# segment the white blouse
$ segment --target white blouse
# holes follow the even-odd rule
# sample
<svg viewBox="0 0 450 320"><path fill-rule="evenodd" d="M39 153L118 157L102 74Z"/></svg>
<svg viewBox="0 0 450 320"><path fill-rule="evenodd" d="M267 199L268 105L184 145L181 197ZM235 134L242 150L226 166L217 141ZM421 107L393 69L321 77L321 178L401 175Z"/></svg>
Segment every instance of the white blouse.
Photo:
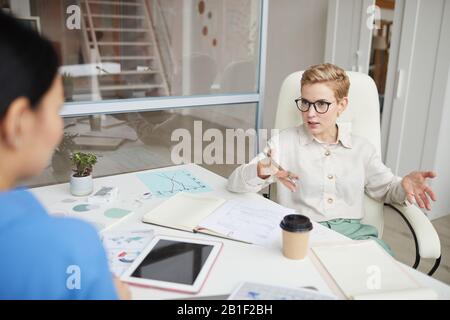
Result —
<svg viewBox="0 0 450 320"><path fill-rule="evenodd" d="M365 138L352 134L350 129L343 125L338 126L338 139L336 144L321 143L311 135L305 126L300 126L283 130L269 141L267 146L272 152L273 159L283 168L299 176L296 192L292 192L273 177L263 180L257 176L257 162L265 157L263 153L259 154L248 164L241 165L231 175L228 180L228 189L234 193L257 192L273 182L277 182L277 196L280 204L292 208L316 221L325 221L338 218L357 219L362 219L364 215L363 202L364 192L372 198L381 202L405 204L406 194L401 185L401 178L394 175L391 170L384 165L375 147Z"/></svg>

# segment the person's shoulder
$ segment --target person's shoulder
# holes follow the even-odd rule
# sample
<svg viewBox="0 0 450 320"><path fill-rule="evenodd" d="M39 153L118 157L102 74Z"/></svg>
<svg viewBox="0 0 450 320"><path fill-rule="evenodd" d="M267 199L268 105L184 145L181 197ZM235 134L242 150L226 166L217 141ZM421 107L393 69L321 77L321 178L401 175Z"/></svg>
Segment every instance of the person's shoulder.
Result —
<svg viewBox="0 0 450 320"><path fill-rule="evenodd" d="M64 217L49 217L48 222L48 227L47 229L53 238L61 240L60 245L75 248L82 247L83 251L96 249L96 246L101 244L99 236L96 229L90 224L79 219Z"/></svg>
<svg viewBox="0 0 450 320"><path fill-rule="evenodd" d="M50 217L49 223L53 225L55 232L67 234L68 238L74 237L79 240L80 237L94 238L98 238L97 232L93 225L89 224L89 223L79 219L67 217Z"/></svg>
<svg viewBox="0 0 450 320"><path fill-rule="evenodd" d="M78 247L82 246L93 247L95 243L99 243L99 237L94 227L86 222L75 218L51 216L31 191L24 189L12 190L0 196L0 202L4 211L2 215L4 219L0 219L0 224L5 232L15 234L21 237L23 246L31 245L37 248L44 246L49 245L53 248L64 247Z"/></svg>
<svg viewBox="0 0 450 320"><path fill-rule="evenodd" d="M280 134L287 135L299 135L299 134L304 128L304 126L302 125L298 125L296 126L290 127L280 130Z"/></svg>
<svg viewBox="0 0 450 320"><path fill-rule="evenodd" d="M369 157L374 155L375 154L379 153L378 149L377 148L373 142L372 142L366 137L353 133L351 133L352 145L353 149L359 153L365 155Z"/></svg>
<svg viewBox="0 0 450 320"><path fill-rule="evenodd" d="M0 193L0 201L1 211L5 211L10 216L14 215L19 216L23 214L28 214L30 211L39 213L45 211L42 206L33 194L29 190L21 188L19 188Z"/></svg>
<svg viewBox="0 0 450 320"><path fill-rule="evenodd" d="M52 248L53 256L57 259L78 259L87 255L96 255L102 247L100 239L95 228L86 222L78 219L66 217L55 217L47 214L39 219L34 219L24 220L14 226L12 232L20 236L23 241L23 246L28 247L33 247L37 250L45 251L48 248Z"/></svg>
<svg viewBox="0 0 450 320"><path fill-rule="evenodd" d="M273 129L272 132L272 139L284 139L288 138L297 137L301 134L303 129L303 125L299 125L299 126L285 128L283 129Z"/></svg>

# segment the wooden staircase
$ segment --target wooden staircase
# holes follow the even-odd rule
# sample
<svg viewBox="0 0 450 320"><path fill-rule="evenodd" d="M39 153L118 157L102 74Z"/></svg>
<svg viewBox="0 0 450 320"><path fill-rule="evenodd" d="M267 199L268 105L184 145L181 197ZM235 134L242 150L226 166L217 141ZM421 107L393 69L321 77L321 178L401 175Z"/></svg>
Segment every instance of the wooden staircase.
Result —
<svg viewBox="0 0 450 320"><path fill-rule="evenodd" d="M119 1L81 0L80 4L83 15L82 28L85 49L83 51L85 63L94 63L98 70L90 90L98 98L93 100L129 98L148 96L170 96L170 89L164 69L148 6L145 0L125 0Z"/></svg>

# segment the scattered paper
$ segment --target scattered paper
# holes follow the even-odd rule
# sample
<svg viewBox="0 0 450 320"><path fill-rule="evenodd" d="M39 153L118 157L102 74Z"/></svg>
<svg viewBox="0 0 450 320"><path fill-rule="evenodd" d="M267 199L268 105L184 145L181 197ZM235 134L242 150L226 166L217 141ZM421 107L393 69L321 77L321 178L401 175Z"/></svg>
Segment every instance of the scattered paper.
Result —
<svg viewBox="0 0 450 320"><path fill-rule="evenodd" d="M129 267L139 255L142 251L150 242L154 236L153 230L143 230L141 231L126 231L106 232L102 234L102 241L106 251L110 269L115 276L120 277Z"/></svg>
<svg viewBox="0 0 450 320"><path fill-rule="evenodd" d="M206 218L200 223L199 227L208 229L235 239L263 246L270 246L279 238L281 233L279 225L285 215L291 214L295 214L295 210L286 208L277 204L259 200L229 200Z"/></svg>
<svg viewBox="0 0 450 320"><path fill-rule="evenodd" d="M238 288L229 296L228 300L335 300L336 297L323 294L319 292L314 288L292 288L260 284L248 282L244 282L238 286Z"/></svg>
<svg viewBox="0 0 450 320"><path fill-rule="evenodd" d="M351 242L355 241L349 238L334 231L333 231L326 227L316 222L313 222L313 230L311 231L310 238L309 242L311 246L322 244L331 243L336 243L337 241L342 242Z"/></svg>
<svg viewBox="0 0 450 320"><path fill-rule="evenodd" d="M188 170L180 169L182 170L156 171L144 173L138 173L137 176L147 187L153 196L158 197L170 197L180 192L199 193L212 191L212 189L203 182L190 173Z"/></svg>

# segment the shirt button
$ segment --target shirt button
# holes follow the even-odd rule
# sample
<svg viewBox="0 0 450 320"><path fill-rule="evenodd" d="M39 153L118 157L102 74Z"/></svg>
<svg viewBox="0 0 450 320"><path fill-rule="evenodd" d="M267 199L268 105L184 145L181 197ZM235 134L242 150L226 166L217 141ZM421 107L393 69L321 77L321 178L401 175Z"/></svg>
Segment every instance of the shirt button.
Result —
<svg viewBox="0 0 450 320"><path fill-rule="evenodd" d="M331 180L335 177L332 175L328 175L328 179Z"/></svg>
<svg viewBox="0 0 450 320"><path fill-rule="evenodd" d="M325 153L325 156L330 156L331 152L327 150Z"/></svg>
<svg viewBox="0 0 450 320"><path fill-rule="evenodd" d="M332 204L334 200L332 198L328 198L328 200L327 200L329 204Z"/></svg>

